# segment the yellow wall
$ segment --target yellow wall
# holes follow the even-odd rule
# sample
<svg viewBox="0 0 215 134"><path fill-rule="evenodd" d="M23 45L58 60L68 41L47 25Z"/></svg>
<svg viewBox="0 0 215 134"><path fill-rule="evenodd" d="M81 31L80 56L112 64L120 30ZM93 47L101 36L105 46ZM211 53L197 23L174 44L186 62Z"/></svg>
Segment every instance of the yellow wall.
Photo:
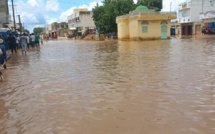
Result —
<svg viewBox="0 0 215 134"><path fill-rule="evenodd" d="M161 21L165 20L168 24L167 25L167 38L170 38L170 31L171 25L170 18L172 19L177 16L171 15L165 14L167 15L161 15L157 14L155 15L143 15L135 16L127 18L119 18L116 20L118 27L118 38L119 40L128 39L132 40L145 39L161 39ZM142 33L142 24L141 24L143 20L147 20L149 24L148 25L148 33Z"/></svg>
<svg viewBox="0 0 215 134"><path fill-rule="evenodd" d="M130 39L136 40L138 37L138 33L137 28L138 30L138 24L137 20L133 19L130 19L129 22L129 27L130 35Z"/></svg>
<svg viewBox="0 0 215 134"><path fill-rule="evenodd" d="M120 23L118 25L118 38L129 39L130 38L129 33L129 26L128 28L129 24L128 25L129 21L125 19L126 20L120 21Z"/></svg>

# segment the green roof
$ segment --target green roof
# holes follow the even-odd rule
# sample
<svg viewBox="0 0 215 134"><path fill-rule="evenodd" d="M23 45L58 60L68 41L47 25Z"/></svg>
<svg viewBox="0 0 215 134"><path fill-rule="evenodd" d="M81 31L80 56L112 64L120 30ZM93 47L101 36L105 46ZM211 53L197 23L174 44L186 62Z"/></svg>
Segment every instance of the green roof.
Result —
<svg viewBox="0 0 215 134"><path fill-rule="evenodd" d="M146 10L144 11L149 10L146 6L139 5L141 6L136 7L135 11L136 10Z"/></svg>

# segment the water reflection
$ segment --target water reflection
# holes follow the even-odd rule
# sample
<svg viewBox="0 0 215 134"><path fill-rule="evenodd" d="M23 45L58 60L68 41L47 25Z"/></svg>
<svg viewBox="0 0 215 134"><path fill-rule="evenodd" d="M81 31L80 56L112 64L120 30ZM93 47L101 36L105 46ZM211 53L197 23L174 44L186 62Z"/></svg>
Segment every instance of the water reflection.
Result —
<svg viewBox="0 0 215 134"><path fill-rule="evenodd" d="M175 38L171 40L149 41L135 42L129 41L125 42L121 41L117 42L89 42L71 41L63 40L46 42L40 49L30 51L27 56L18 54L11 59L8 64L9 68L3 71L6 80L0 84L0 132L5 133L18 133L27 134L32 133L51 134L55 133L76 134L84 133L95 134L107 134L111 133L124 134L141 134L144 132L148 134L154 134L161 133L165 134L198 133L203 133L212 134L215 130L214 108L215 86L215 74L214 65L215 61L214 44L214 39L179 39Z"/></svg>

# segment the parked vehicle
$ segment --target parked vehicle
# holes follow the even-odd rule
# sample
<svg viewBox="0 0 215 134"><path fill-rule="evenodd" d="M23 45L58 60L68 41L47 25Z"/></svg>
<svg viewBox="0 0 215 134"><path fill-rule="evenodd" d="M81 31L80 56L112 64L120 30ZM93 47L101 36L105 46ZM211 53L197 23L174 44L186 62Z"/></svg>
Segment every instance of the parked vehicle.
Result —
<svg viewBox="0 0 215 134"><path fill-rule="evenodd" d="M73 34L69 34L68 33L67 38L71 38L75 37L75 33L71 33Z"/></svg>

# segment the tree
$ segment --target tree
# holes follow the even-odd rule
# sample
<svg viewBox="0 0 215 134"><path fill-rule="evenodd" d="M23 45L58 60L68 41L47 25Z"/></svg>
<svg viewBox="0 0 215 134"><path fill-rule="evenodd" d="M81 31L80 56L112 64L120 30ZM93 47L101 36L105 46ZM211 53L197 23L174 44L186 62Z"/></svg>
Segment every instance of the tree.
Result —
<svg viewBox="0 0 215 134"><path fill-rule="evenodd" d="M43 32L43 28L41 27L37 27L33 29L34 34L35 33L39 33L39 34Z"/></svg>
<svg viewBox="0 0 215 134"><path fill-rule="evenodd" d="M160 10L164 7L162 6L163 4L163 0L138 0L137 5L142 5L148 7L150 9L152 9L156 11L162 11Z"/></svg>
<svg viewBox="0 0 215 134"><path fill-rule="evenodd" d="M30 33L29 30L25 29L24 32L26 33Z"/></svg>
<svg viewBox="0 0 215 134"><path fill-rule="evenodd" d="M107 32L116 32L117 30L116 17L119 16L127 14L131 11L135 9L135 5L133 1L134 0L104 0L103 2L103 6L98 6L94 7L92 11L93 11L93 16L92 16L94 21L96 25L96 26L100 28L100 31Z"/></svg>

